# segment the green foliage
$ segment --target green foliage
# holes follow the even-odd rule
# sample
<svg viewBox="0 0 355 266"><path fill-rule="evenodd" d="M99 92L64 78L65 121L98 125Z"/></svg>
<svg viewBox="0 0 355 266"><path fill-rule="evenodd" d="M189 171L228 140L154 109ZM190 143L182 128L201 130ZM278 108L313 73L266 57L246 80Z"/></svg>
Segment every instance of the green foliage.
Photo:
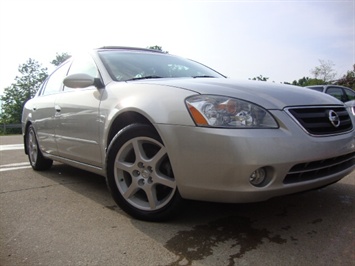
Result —
<svg viewBox="0 0 355 266"><path fill-rule="evenodd" d="M0 124L0 135L9 135L20 134L22 133L22 129L16 126L17 127L12 127L10 124L10 128L8 124L4 125L6 124Z"/></svg>
<svg viewBox="0 0 355 266"><path fill-rule="evenodd" d="M60 54L58 53L56 53L56 57L55 59L51 61L51 65L52 64L56 66L58 66L65 61L71 57L72 56L65 52Z"/></svg>
<svg viewBox="0 0 355 266"><path fill-rule="evenodd" d="M323 80L319 79L312 78L306 77L304 77L298 80L299 81L295 80L292 83L292 85L294 85L304 87L308 86L317 85L321 85L326 84Z"/></svg>
<svg viewBox="0 0 355 266"><path fill-rule="evenodd" d="M42 68L40 64L35 60L30 58L27 62L19 66L18 70L23 76L16 76L15 82L8 87L4 89L4 94L1 98L2 102L2 112L0 116L0 121L5 124L20 123L21 121L22 110L24 105L28 100L34 96L41 84L46 78L48 76L47 72L47 68Z"/></svg>
<svg viewBox="0 0 355 266"><path fill-rule="evenodd" d="M349 70L341 79L337 80L336 84L339 85L341 85L352 89L355 90L355 63L353 66L353 70Z"/></svg>
<svg viewBox="0 0 355 266"><path fill-rule="evenodd" d="M266 77L262 76L263 75L259 75L259 76L252 78L251 80L264 81L266 81L270 78ZM250 80L250 78L248 79Z"/></svg>
<svg viewBox="0 0 355 266"><path fill-rule="evenodd" d="M27 62L19 66L18 70L21 74L21 76L16 76L15 81L8 87L4 89L4 94L1 98L2 102L2 111L0 115L0 124L17 124L21 123L21 119L23 107L26 102L33 97L39 88L42 82L48 77L47 68L43 68L40 63L35 60L30 58ZM71 57L68 53L57 53L55 59L50 62L54 65L58 66L67 59ZM15 129L11 129L6 133L10 133Z"/></svg>

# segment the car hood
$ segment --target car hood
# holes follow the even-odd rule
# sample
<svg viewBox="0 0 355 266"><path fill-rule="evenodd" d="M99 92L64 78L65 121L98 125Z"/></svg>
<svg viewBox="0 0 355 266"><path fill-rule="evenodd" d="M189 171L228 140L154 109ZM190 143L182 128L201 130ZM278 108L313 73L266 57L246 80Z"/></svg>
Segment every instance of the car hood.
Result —
<svg viewBox="0 0 355 266"><path fill-rule="evenodd" d="M297 86L271 83L259 81L242 81L233 79L215 78L182 78L176 79L162 79L139 81L141 83L161 85L179 88L193 91L200 94L208 94L228 96L241 99L255 103L268 109L282 109L289 106L312 105L332 105L336 104L343 105L340 101L331 96Z"/></svg>

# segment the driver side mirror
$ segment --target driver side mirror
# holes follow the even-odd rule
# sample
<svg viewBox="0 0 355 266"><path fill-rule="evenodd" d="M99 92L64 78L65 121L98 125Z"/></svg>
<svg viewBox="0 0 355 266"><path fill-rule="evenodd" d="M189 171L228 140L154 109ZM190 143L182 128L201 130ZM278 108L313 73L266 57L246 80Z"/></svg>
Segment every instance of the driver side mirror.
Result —
<svg viewBox="0 0 355 266"><path fill-rule="evenodd" d="M63 80L63 84L67 87L75 89L76 88L85 88L90 86L94 86L99 89L104 87L104 86L99 78L95 78L87 74L81 73L77 74L73 74L68 76Z"/></svg>

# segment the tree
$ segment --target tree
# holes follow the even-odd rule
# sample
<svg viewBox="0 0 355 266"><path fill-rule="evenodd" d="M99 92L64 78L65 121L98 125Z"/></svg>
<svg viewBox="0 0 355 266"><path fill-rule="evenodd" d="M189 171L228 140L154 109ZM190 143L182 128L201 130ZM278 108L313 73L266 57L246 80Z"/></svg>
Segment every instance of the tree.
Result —
<svg viewBox="0 0 355 266"><path fill-rule="evenodd" d="M334 80L336 73L333 68L335 64L331 61L319 60L320 64L320 65L311 70L311 72L314 76L315 79L319 79L324 81L324 83L328 83Z"/></svg>
<svg viewBox="0 0 355 266"><path fill-rule="evenodd" d="M262 76L263 75L259 75L259 76L252 78L251 80L264 81L266 81L270 78L266 77ZM250 78L248 79L250 80Z"/></svg>
<svg viewBox="0 0 355 266"><path fill-rule="evenodd" d="M56 53L56 57L55 59L51 61L51 65L52 64L56 66L58 66L65 61L71 57L72 56L65 52L60 54L58 53Z"/></svg>
<svg viewBox="0 0 355 266"><path fill-rule="evenodd" d="M298 80L299 81L295 80L292 83L292 85L294 85L304 87L314 85L322 85L326 83L323 80L319 79L315 79L307 77L304 77Z"/></svg>
<svg viewBox="0 0 355 266"><path fill-rule="evenodd" d="M153 46L148 46L147 49L157 50L165 53L168 53L168 51L164 51L162 48L162 46L155 45Z"/></svg>
<svg viewBox="0 0 355 266"><path fill-rule="evenodd" d="M12 84L4 90L4 94L1 98L2 102L2 112L0 117L2 122L7 124L12 123L20 123L21 121L22 110L25 103L26 102L35 95L40 85L46 78L48 76L47 72L47 68L43 68L36 60L30 58L27 62L19 66L18 70L23 76L16 76L15 83Z"/></svg>
<svg viewBox="0 0 355 266"><path fill-rule="evenodd" d="M349 70L343 77L336 81L336 84L351 88L354 90L355 90L355 63L353 66L353 70Z"/></svg>
<svg viewBox="0 0 355 266"><path fill-rule="evenodd" d="M23 75L15 77L15 82L8 87L4 89L4 94L1 98L2 104L2 111L0 115L0 122L3 124L16 124L21 123L21 119L22 111L24 104L35 95L41 84L48 76L47 69L42 67L40 63L33 59L29 58L27 62L19 66L18 71ZM58 66L67 59L71 57L68 53L56 53L56 58L50 62L56 66Z"/></svg>

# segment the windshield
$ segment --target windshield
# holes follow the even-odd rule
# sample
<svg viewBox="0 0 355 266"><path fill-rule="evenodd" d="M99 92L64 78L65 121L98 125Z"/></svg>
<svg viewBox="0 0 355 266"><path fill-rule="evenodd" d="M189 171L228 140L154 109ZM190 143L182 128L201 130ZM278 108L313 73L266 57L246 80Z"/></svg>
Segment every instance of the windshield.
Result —
<svg viewBox="0 0 355 266"><path fill-rule="evenodd" d="M163 53L131 51L109 51L99 51L99 55L113 80L118 81L125 81L142 79L161 78L169 78L192 77L197 78L201 77L218 78L222 78L224 76L213 70L205 66L193 61Z"/></svg>

